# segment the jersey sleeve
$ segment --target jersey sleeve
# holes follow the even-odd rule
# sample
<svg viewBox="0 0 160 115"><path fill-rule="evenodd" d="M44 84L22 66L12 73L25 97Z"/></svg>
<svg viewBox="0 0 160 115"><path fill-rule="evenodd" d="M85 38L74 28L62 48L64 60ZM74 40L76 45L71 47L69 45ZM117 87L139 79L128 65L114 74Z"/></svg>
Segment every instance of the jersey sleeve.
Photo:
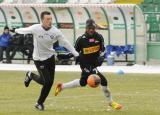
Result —
<svg viewBox="0 0 160 115"><path fill-rule="evenodd" d="M79 39L77 39L75 44L75 48L77 52L80 52L81 48L80 47L80 41L81 37L81 36L77 38Z"/></svg>
<svg viewBox="0 0 160 115"><path fill-rule="evenodd" d="M58 34L57 35L57 39L59 43L67 49L76 57L79 55L78 53L70 43L62 33L62 32L58 30L57 32Z"/></svg>
<svg viewBox="0 0 160 115"><path fill-rule="evenodd" d="M105 50L104 43L104 39L102 35L100 35L101 45L100 43L100 48L101 52L104 52Z"/></svg>
<svg viewBox="0 0 160 115"><path fill-rule="evenodd" d="M21 28L15 29L15 32L21 34L33 34L33 26L29 26L31 27Z"/></svg>

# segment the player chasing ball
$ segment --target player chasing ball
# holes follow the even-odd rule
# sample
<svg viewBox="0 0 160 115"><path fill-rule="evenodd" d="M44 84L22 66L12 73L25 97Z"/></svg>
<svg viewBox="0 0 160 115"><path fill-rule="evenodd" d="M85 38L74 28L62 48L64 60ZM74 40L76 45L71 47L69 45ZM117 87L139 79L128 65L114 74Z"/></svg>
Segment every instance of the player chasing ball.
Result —
<svg viewBox="0 0 160 115"><path fill-rule="evenodd" d="M81 71L81 77L80 79L76 79L72 81L65 83L58 83L56 87L55 93L55 97L56 96L62 91L65 89L79 87L83 87L87 85L87 84L91 86L91 87L95 87L97 86L94 82L98 84L100 83L101 85L102 90L106 98L109 103L109 106L113 108L114 109L118 110L122 108L122 105L114 101L113 100L110 92L108 88L108 84L107 80L104 75L103 75L98 71L97 67L101 65L104 59L104 52L105 50L104 45L104 41L103 36L95 31L96 27L96 24L94 20L90 19L89 18L86 22L86 32L81 36L77 39L75 46L76 51L79 52L79 57L77 57L76 62L80 64ZM99 76L100 80L99 80L97 76Z"/></svg>
<svg viewBox="0 0 160 115"><path fill-rule="evenodd" d="M69 42L59 29L52 25L52 18L51 13L47 11L43 11L41 14L41 19L42 23L40 24L35 24L29 27L23 28L15 29L15 32L21 34L33 34L33 38L34 42L33 43L34 47L33 52L33 60L38 72L38 74L32 73L34 72L29 71L26 73L26 77L24 83L25 87L29 87L30 82L33 80L37 83L41 85L42 85L41 91L39 97L35 106L36 109L41 111L45 110L45 108L44 103L49 94L51 88L54 82L55 66L55 56L56 54L54 49L53 48L53 44L57 42L58 41L63 46L71 52L74 56L78 56L79 55L78 52L76 52L74 48Z"/></svg>

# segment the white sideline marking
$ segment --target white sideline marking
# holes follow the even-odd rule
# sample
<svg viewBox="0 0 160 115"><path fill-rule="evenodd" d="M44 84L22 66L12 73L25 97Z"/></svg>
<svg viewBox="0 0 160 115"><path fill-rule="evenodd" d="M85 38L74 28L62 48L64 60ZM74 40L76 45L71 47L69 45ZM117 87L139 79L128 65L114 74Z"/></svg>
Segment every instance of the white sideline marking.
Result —
<svg viewBox="0 0 160 115"><path fill-rule="evenodd" d="M116 73L120 70L121 70L125 73L141 73L154 74L152 73L157 74L159 74L160 72L160 66L147 66L139 65L135 65L133 66L104 66L98 67L98 70L102 72L107 72ZM29 70L36 71L36 69L35 65L29 64L0 64L0 70L5 70L20 71L25 71ZM81 70L79 66L80 65L56 65L56 71L61 72L80 72Z"/></svg>

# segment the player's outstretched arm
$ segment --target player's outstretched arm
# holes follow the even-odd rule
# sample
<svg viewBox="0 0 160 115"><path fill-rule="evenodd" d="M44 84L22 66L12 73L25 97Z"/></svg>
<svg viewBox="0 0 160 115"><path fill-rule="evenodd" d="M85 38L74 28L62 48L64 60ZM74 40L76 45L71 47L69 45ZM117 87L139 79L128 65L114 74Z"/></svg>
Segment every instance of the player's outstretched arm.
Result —
<svg viewBox="0 0 160 115"><path fill-rule="evenodd" d="M62 45L72 53L75 57L79 56L79 54L70 43L59 30L58 40L61 45Z"/></svg>
<svg viewBox="0 0 160 115"><path fill-rule="evenodd" d="M21 34L27 34L32 33L32 28L31 27L27 27L25 28L21 28L15 29L15 32Z"/></svg>

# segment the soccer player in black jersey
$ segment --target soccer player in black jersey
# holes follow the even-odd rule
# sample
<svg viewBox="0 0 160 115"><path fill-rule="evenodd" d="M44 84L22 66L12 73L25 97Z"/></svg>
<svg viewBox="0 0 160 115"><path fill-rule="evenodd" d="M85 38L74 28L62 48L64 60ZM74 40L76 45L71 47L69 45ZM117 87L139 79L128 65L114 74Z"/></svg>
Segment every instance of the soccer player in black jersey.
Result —
<svg viewBox="0 0 160 115"><path fill-rule="evenodd" d="M121 109L122 107L123 106L117 103L118 102L113 101L111 94L108 88L108 86L107 79L98 71L97 67L101 65L103 61L104 57L102 56L105 49L104 45L104 41L103 36L95 31L96 27L96 24L94 20L92 19L88 19L86 22L86 32L81 36L77 39L75 46L76 51L79 52L79 57L77 60L77 61L80 65L81 70L82 70L80 79L76 79L67 83L58 83L55 92L55 96L57 96L59 92L60 92L65 89L69 88L80 87L80 86L83 87L87 85L87 80L89 75L93 74L97 74L101 79L101 87L103 92L109 103L109 107L110 106L115 109Z"/></svg>

